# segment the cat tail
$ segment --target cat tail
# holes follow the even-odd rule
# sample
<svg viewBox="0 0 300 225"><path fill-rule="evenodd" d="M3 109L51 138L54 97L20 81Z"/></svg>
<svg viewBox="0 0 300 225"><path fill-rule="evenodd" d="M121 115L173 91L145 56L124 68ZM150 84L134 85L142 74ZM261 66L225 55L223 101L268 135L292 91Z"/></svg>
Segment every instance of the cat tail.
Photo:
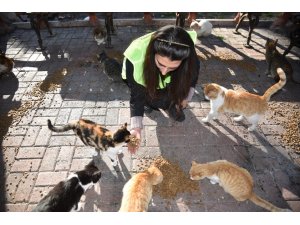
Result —
<svg viewBox="0 0 300 225"><path fill-rule="evenodd" d="M48 128L52 131L57 132L62 132L74 129L76 128L76 124L75 122L71 123L69 123L66 125L59 127L54 127L49 119L47 120L48 124Z"/></svg>
<svg viewBox="0 0 300 225"><path fill-rule="evenodd" d="M279 208L275 206L269 202L261 198L254 193L253 193L249 199L251 201L255 204L270 211L275 212L283 212L292 211L288 209L285 209Z"/></svg>
<svg viewBox="0 0 300 225"><path fill-rule="evenodd" d="M277 74L278 74L280 79L278 83L275 84L268 89L267 90L264 94L263 97L266 101L269 101L271 96L283 87L286 83L286 75L282 68L277 68Z"/></svg>

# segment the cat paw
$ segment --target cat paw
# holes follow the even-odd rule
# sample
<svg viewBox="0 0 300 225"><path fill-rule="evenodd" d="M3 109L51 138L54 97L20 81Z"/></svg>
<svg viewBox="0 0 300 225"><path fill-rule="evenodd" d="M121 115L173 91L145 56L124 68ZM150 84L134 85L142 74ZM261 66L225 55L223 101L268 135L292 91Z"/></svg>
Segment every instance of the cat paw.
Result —
<svg viewBox="0 0 300 225"><path fill-rule="evenodd" d="M202 122L206 123L210 121L209 120L206 116L206 118L204 118L203 117Z"/></svg>

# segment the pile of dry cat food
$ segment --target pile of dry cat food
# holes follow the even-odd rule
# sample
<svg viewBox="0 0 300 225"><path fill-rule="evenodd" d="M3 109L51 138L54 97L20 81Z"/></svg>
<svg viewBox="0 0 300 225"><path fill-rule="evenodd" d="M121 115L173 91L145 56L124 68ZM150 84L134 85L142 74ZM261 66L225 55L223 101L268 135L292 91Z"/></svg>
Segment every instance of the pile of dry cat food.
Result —
<svg viewBox="0 0 300 225"><path fill-rule="evenodd" d="M217 52L217 54L215 56L222 61L223 61L228 64L232 67L236 66L241 68L244 70L251 72L256 72L257 69L255 65L249 62L249 60L245 61L247 60L237 59L232 53L228 52L220 51L222 52Z"/></svg>
<svg viewBox="0 0 300 225"><path fill-rule="evenodd" d="M274 114L270 116L270 119L274 119L275 120L280 121L280 125L284 128L284 132L280 135L281 141L286 145L292 148L296 153L300 153L300 105L298 104L291 103L287 102L277 102L275 103L270 103L269 106L269 110ZM278 120L279 117L283 118L282 120Z"/></svg>
<svg viewBox="0 0 300 225"><path fill-rule="evenodd" d="M187 192L189 193L196 192L200 192L199 183L200 182L196 181L190 180L189 175L184 172L177 163L174 163L165 159L161 156L159 156L155 158L144 158L140 159L140 163L138 165L138 170L141 171L145 170L153 165L160 169L163 175L163 179L162 183L158 184L159 185L154 186L154 193L165 199L170 199L175 198L178 194Z"/></svg>
<svg viewBox="0 0 300 225"><path fill-rule="evenodd" d="M135 147L139 146L140 142L140 139L136 138L136 136L132 135L130 135L130 142L127 144L133 147L133 148L137 148Z"/></svg>
<svg viewBox="0 0 300 225"><path fill-rule="evenodd" d="M293 112L293 114L287 118L287 123L284 123L285 131L281 136L283 142L292 148L296 153L300 154L300 111L296 111L298 112Z"/></svg>

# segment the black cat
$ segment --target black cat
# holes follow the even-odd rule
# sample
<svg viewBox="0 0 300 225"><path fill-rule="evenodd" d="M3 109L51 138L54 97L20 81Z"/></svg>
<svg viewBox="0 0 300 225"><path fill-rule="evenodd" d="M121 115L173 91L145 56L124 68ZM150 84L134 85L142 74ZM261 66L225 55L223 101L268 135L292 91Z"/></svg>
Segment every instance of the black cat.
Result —
<svg viewBox="0 0 300 225"><path fill-rule="evenodd" d="M37 205L32 211L37 212L68 212L72 210L78 210L78 203L80 199L84 192L101 179L101 173L95 165L93 161L86 165L84 170L82 170L70 175L67 180L59 182L46 196L42 198L40 202Z"/></svg>

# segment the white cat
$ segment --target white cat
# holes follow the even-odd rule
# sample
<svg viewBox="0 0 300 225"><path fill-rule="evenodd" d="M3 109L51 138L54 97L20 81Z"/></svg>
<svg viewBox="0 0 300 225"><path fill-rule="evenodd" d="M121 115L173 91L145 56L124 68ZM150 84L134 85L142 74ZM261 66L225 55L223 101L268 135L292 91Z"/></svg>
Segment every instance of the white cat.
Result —
<svg viewBox="0 0 300 225"><path fill-rule="evenodd" d="M212 29L213 27L211 23L207 20L206 19L202 19L198 22L195 20L194 19L190 25L190 29L191 28L197 32L197 36L199 37L204 36L204 37L208 36L212 33Z"/></svg>

